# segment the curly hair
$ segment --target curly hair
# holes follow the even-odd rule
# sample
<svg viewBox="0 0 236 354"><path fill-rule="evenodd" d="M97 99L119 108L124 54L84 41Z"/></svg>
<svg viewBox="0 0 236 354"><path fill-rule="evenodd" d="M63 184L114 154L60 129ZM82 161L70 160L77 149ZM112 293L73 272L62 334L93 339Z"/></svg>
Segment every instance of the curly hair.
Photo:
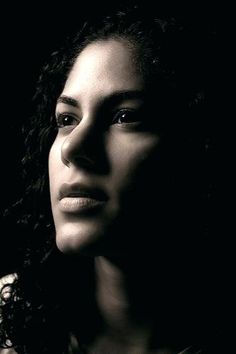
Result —
<svg viewBox="0 0 236 354"><path fill-rule="evenodd" d="M21 261L16 271L17 276L12 284L6 284L1 291L0 320L0 347L14 347L19 354L47 354L52 353L67 354L70 332L73 332L72 303L76 299L72 273L71 261L57 251L54 239L54 228L49 197L49 185L47 164L49 151L57 132L54 116L56 101L61 92L74 61L83 48L94 41L115 38L128 41L133 51L135 60L151 89L152 97L161 94L165 119L160 124L159 128L163 135L169 135L174 140L177 132L181 134L183 144L181 152L188 146L188 156L195 150L195 154L201 153L205 156L207 148L209 152L209 138L206 120L206 77L211 80L206 63L207 59L206 53L209 37L204 33L194 32L193 28L172 18L159 19L150 14L144 16L143 11L137 8L119 12L98 20L91 24L85 23L73 38L66 41L64 47L52 54L48 64L43 68L34 97L35 113L24 128L26 152L22 161L24 174L25 190L23 198L8 211L7 215L14 215L20 231L24 234L27 241L23 248ZM81 305L77 313L80 319L79 334L83 345L96 328L99 318L89 327L85 319L89 306L82 307L90 292L90 311L97 311L92 295L94 287L93 280L92 261L81 259L76 264L76 271L86 285L86 290L79 289ZM92 277L83 278L79 271L84 266ZM204 197L208 195L210 181L206 181L203 190ZM7 298L4 294L6 287L10 288ZM62 274L67 274L67 278L62 281Z"/></svg>

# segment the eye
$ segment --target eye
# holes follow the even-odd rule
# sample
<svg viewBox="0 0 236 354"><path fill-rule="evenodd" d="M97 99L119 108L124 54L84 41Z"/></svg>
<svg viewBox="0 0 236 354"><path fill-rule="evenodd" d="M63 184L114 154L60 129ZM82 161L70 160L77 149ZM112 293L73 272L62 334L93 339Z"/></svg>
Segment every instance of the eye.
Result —
<svg viewBox="0 0 236 354"><path fill-rule="evenodd" d="M141 122L141 118L139 114L138 115L138 111L129 109L122 109L115 113L112 120L112 124L132 124Z"/></svg>
<svg viewBox="0 0 236 354"><path fill-rule="evenodd" d="M78 124L78 118L77 118L72 115L68 113L61 113L57 115L56 118L57 127L59 128L63 128L67 126L74 126Z"/></svg>

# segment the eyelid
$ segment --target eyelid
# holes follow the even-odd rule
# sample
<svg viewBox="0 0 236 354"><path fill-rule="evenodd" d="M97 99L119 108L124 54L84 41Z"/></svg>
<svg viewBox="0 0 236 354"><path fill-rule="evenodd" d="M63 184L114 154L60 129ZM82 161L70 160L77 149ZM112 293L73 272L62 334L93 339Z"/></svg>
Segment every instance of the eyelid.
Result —
<svg viewBox="0 0 236 354"><path fill-rule="evenodd" d="M122 107L123 108L119 108L113 111L113 121L115 117L119 114L133 112L136 110L130 108L126 108Z"/></svg>
<svg viewBox="0 0 236 354"><path fill-rule="evenodd" d="M58 102L56 105L55 110L55 114L56 116L60 114L67 113L65 114L77 116L79 112L79 116L81 113L79 109L78 111L78 108L72 106L61 102Z"/></svg>
<svg viewBox="0 0 236 354"><path fill-rule="evenodd" d="M68 116L76 120L77 122L77 124L79 124L81 120L78 116L71 112L63 111L61 112L59 111L55 113L55 119L58 127L60 127L60 124L63 128L64 126L61 124L60 119L61 118ZM71 124L69 125L73 125L75 124Z"/></svg>
<svg viewBox="0 0 236 354"><path fill-rule="evenodd" d="M141 122L140 115L140 109L132 108L122 108L113 112L112 124L120 124L124 125L139 124ZM134 120L130 122L117 123L116 120L119 119L119 115L122 115L124 113L130 113L134 116Z"/></svg>
<svg viewBox="0 0 236 354"><path fill-rule="evenodd" d="M78 118L78 115L74 112L70 110L66 111L68 110L56 110L55 115L57 117L61 115L67 115L74 116L72 117Z"/></svg>

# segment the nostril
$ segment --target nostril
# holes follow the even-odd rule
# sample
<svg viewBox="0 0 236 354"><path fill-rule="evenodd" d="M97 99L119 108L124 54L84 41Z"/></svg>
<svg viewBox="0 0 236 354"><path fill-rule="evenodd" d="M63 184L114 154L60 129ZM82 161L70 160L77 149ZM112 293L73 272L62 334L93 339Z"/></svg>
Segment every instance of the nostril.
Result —
<svg viewBox="0 0 236 354"><path fill-rule="evenodd" d="M77 165L82 168L91 168L96 165L95 164L94 160L88 156L84 153L76 154L71 155L70 157L65 157L68 156L64 154L62 150L61 152L61 159L64 164L68 167L70 167L71 164Z"/></svg>
<svg viewBox="0 0 236 354"><path fill-rule="evenodd" d="M68 168L70 164L68 160L65 158L63 153L62 152L61 150L61 160L65 166L66 165Z"/></svg>
<svg viewBox="0 0 236 354"><path fill-rule="evenodd" d="M71 131L65 139L61 146L61 159L64 164L69 167L72 164L78 164L83 167L94 166L94 156L96 153L96 145L94 140L98 140L98 135L94 131L94 126L86 124L82 124Z"/></svg>
<svg viewBox="0 0 236 354"><path fill-rule="evenodd" d="M95 168L95 164L96 165L94 160L85 155L83 156L74 156L74 160L77 166L83 169L85 169L89 171L89 170L93 170Z"/></svg>
<svg viewBox="0 0 236 354"><path fill-rule="evenodd" d="M81 127L78 129L73 131L64 141L61 146L61 160L66 167L70 168L72 165L78 168L83 169L89 172L104 174L108 173L109 169L109 165L105 143L105 135L103 131L99 131L93 126L84 126L87 128Z"/></svg>

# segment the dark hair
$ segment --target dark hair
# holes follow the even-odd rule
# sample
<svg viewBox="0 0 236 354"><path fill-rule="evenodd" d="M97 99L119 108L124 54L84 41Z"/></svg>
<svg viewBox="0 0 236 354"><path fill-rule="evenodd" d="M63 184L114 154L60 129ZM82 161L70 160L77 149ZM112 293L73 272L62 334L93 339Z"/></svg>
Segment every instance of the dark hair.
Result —
<svg viewBox="0 0 236 354"><path fill-rule="evenodd" d="M133 51L136 62L146 79L149 91L154 97L158 94L162 96L164 118L159 127L164 137L168 135L175 141L177 132L181 134L179 155L185 150L185 159L191 166L192 152L204 159L202 169L207 165L205 155L209 145L207 112L210 108L206 104L208 97L207 87L212 77L209 71L209 58L205 53L209 51L208 44L212 37L203 30L171 18L159 19L136 8L129 11L122 11L93 22L93 24L86 23L73 39L66 42L63 48L53 53L48 64L44 67L38 83L34 99L36 110L24 132L26 136L26 154L22 161L26 188L24 196L8 213L14 216L22 233L26 235L22 260L17 271L17 278L10 286L10 292L8 298L4 300L4 288L2 294L0 332L1 346L8 347L13 345L19 353L29 354L36 353L67 353L69 333L73 329L65 309L70 309L68 302L73 300L73 295L67 295L68 288L72 287L73 279L68 269L65 286L61 287L61 278L71 261L57 252L54 242L54 229L50 207L47 163L49 150L57 132L54 117L56 101L63 88L69 72L77 56L85 46L94 41L115 38L128 41ZM209 181L203 182L203 177L200 173L197 177L202 179L202 194L205 198L209 192ZM81 333L85 336L87 326L84 319L86 315L81 305ZM194 186L186 178L181 184L192 191ZM80 260L86 266L92 277L91 260ZM87 279L87 288L93 291L93 282ZM82 303L85 296L81 289L80 294ZM64 264L60 269L61 258ZM202 233L206 228L204 223Z"/></svg>

